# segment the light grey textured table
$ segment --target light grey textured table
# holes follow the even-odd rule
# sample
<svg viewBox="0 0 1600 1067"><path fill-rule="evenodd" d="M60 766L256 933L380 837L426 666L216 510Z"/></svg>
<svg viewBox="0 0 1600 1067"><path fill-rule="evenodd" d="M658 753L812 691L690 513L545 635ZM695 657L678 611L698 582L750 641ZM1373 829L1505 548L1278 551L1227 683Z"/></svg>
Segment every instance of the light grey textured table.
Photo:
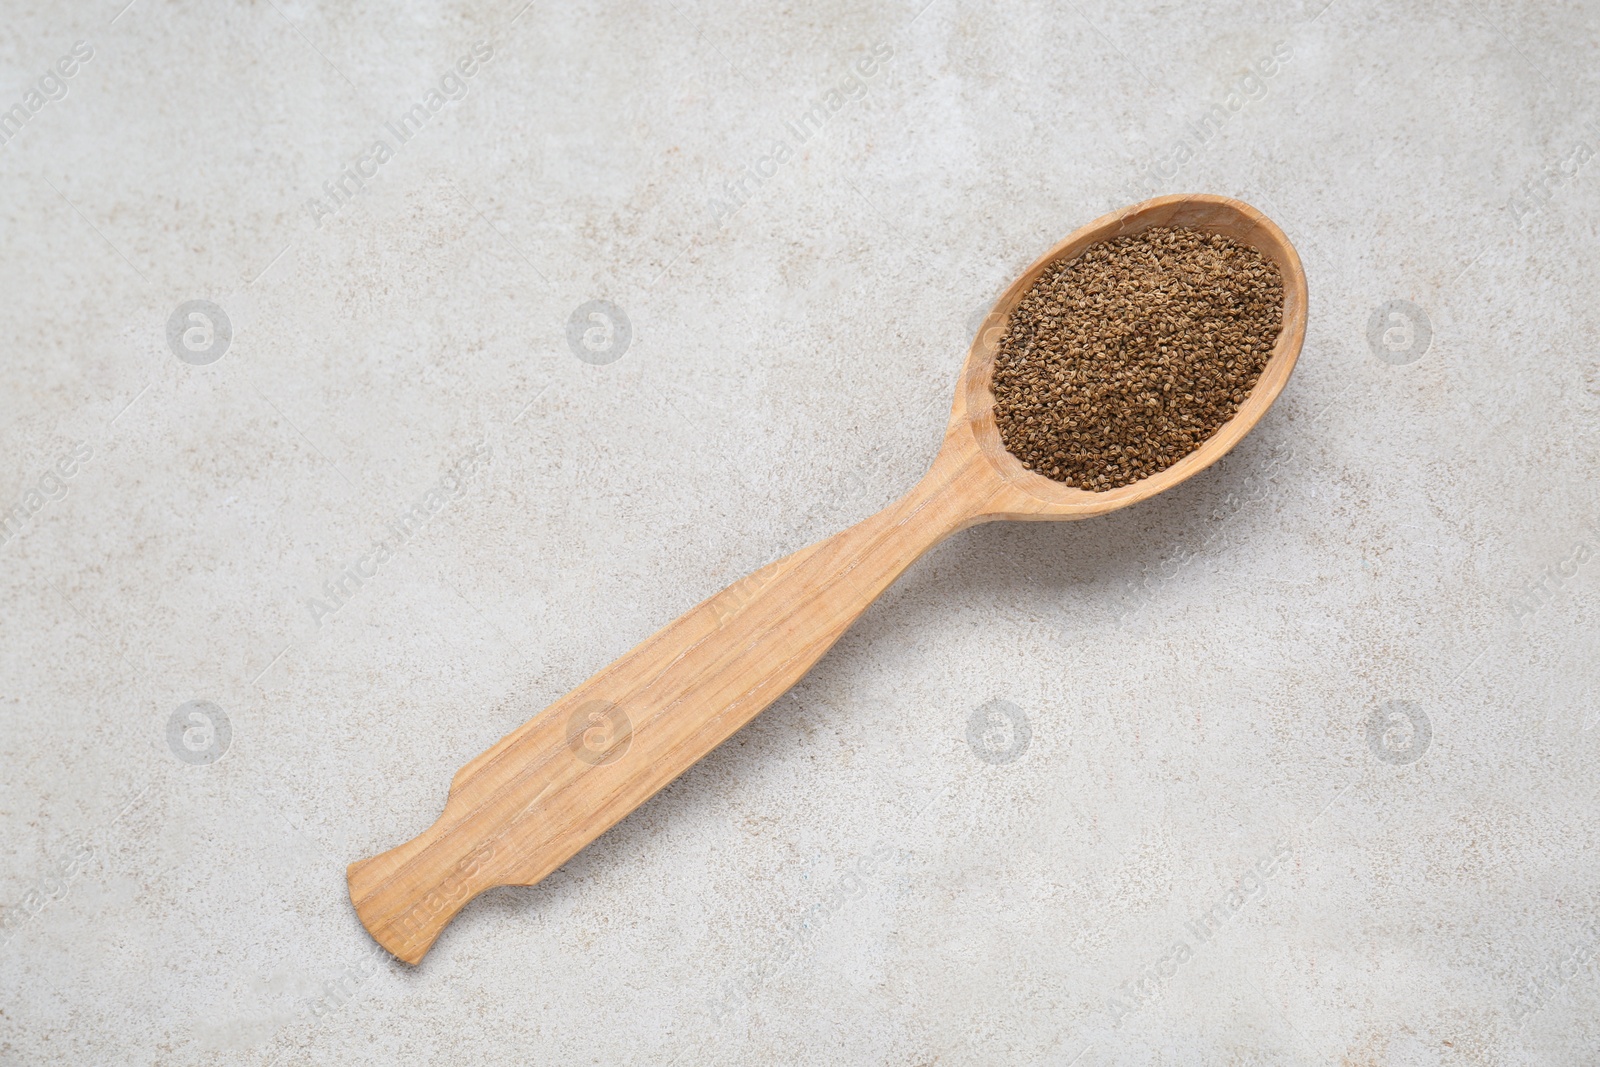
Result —
<svg viewBox="0 0 1600 1067"><path fill-rule="evenodd" d="M0 23L3 266L0 473L0 1062L95 1064L675 1063L1568 1065L1600 1058L1599 503L1598 9L1509 3L1242 5L825 5L219 4L105 1L8 6ZM1163 499L1089 523L980 527L933 551L775 708L538 888L494 890L467 908L416 970L374 951L345 898L344 866L424 829L458 766L663 623L758 566L865 516L910 485L931 457L976 315L1040 250L1104 211L1162 191L1234 194L1271 214L1299 246L1311 284L1311 327L1298 372L1274 410L1232 457Z"/></svg>

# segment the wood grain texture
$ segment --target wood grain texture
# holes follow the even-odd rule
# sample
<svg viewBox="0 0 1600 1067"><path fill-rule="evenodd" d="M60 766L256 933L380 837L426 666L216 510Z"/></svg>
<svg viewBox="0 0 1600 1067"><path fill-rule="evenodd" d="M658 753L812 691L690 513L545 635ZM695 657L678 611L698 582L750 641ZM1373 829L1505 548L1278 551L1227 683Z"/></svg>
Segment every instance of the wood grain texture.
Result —
<svg viewBox="0 0 1600 1067"><path fill-rule="evenodd" d="M424 834L396 848L348 867L350 897L367 931L397 958L416 964L467 900L493 885L534 885L722 742L794 685L886 587L921 555L949 534L981 521L1079 519L1129 505L1177 484L1220 459L1263 415L1289 378L1304 339L1307 289L1298 257L1280 229L1248 205L1222 197L1194 195L1157 198L1102 218L1070 235L1024 272L995 305L968 354L941 449L924 478L903 499L842 533L772 563L690 610L474 759L455 774L443 814ZM1028 470L1000 443L989 385L1000 328L1017 301L1048 264L1104 239L1167 224L1224 233L1256 248L1280 267L1285 291L1283 329L1259 382L1233 419L1185 460L1138 483L1099 493L1067 487Z"/></svg>

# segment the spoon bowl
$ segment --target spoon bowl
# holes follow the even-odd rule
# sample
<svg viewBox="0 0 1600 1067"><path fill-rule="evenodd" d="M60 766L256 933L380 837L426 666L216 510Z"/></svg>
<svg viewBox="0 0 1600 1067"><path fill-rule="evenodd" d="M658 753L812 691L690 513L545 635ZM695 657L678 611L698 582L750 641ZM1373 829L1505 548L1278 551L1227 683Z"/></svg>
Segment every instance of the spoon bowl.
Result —
<svg viewBox="0 0 1600 1067"><path fill-rule="evenodd" d="M1080 519L1132 504L1180 483L1222 457L1259 420L1289 377L1304 338L1307 288L1298 257L1280 230L1255 209L1225 197L1195 195L1160 197L1097 220L1067 237L1024 272L991 310L967 357L942 446L927 474L901 499L855 526L770 564L694 607L466 764L453 778L443 813L427 831L397 847L348 867L350 899L371 936L402 961L418 963L453 916L475 895L495 885L534 885L716 747L795 684L887 586L928 549L958 529L997 519ZM1021 297L1048 266L1095 243L1157 226L1187 227L1228 235L1256 249L1279 266L1285 297L1281 332L1258 382L1232 419L1180 462L1130 485L1098 493L1070 487L1030 471L1004 449L995 421L990 383L1002 327Z"/></svg>
<svg viewBox="0 0 1600 1067"><path fill-rule="evenodd" d="M998 496L983 518L1019 520L1075 519L1101 514L1142 501L1199 473L1230 451L1267 411L1288 380L1304 342L1307 304L1306 281L1299 257L1282 231L1262 213L1238 200L1204 193L1158 197L1104 216L1075 231L1033 263L1001 296L979 329L961 373L945 448L964 452L974 448L994 471ZM991 379L1003 329L1013 309L1044 272L1059 260L1075 258L1089 246L1156 227L1178 227L1225 235L1259 252L1279 269L1284 295L1281 331L1257 383L1233 416L1196 450L1173 465L1129 485L1098 492L1071 487L1030 470L1004 448L995 419Z"/></svg>

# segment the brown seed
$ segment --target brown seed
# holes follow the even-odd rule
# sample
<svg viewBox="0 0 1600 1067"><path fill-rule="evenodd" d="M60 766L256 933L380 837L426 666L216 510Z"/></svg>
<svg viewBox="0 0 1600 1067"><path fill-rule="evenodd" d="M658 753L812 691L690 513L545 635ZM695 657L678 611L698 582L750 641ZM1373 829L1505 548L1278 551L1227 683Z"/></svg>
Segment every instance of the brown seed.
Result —
<svg viewBox="0 0 1600 1067"><path fill-rule="evenodd" d="M1165 469L1199 447L1233 416L1260 376L1282 325L1283 288L1277 267L1252 249L1226 236L1181 228L1156 228L1087 247L1076 259L1049 264L1010 315L997 352L992 385L997 423L1005 447L1030 469L1071 486L1098 492L1126 485Z"/></svg>

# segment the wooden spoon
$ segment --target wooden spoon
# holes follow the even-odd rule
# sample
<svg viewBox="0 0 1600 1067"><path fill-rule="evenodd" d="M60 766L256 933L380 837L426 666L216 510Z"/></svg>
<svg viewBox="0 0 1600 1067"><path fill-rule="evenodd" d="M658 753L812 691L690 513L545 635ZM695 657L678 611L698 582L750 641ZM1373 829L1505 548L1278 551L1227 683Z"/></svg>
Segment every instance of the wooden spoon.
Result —
<svg viewBox="0 0 1600 1067"><path fill-rule="evenodd" d="M991 310L968 354L941 449L927 474L904 498L846 531L770 564L692 609L475 758L454 776L443 815L422 835L386 853L349 865L351 901L369 933L395 957L415 965L466 901L494 885L534 885L721 743L795 684L887 586L923 553L953 532L986 521L1076 519L1105 513L1153 496L1200 472L1226 454L1266 412L1291 373L1304 339L1307 303L1306 285L1299 257L1277 225L1243 202L1207 194L1160 197L1100 218L1052 248L1017 279ZM1225 234L1258 250L1281 271L1284 293L1282 330L1258 383L1235 415L1198 449L1173 466L1133 484L1098 493L1069 487L1028 470L1003 447L993 416L990 380L998 342L1009 312L1049 264L1099 242L1158 226L1186 227Z"/></svg>

